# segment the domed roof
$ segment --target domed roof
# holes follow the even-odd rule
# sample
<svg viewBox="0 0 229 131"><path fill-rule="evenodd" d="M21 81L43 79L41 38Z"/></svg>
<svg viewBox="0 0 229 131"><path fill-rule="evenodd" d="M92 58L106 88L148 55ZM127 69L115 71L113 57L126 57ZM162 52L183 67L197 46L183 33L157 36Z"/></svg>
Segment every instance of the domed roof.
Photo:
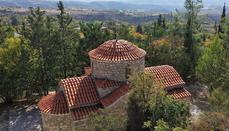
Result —
<svg viewBox="0 0 229 131"><path fill-rule="evenodd" d="M131 61L136 60L142 58L146 55L146 52L142 49L141 49L129 42L124 40L109 40L101 45L95 49L89 52L89 56L94 59L98 60L107 61L112 61L116 62L123 61Z"/></svg>

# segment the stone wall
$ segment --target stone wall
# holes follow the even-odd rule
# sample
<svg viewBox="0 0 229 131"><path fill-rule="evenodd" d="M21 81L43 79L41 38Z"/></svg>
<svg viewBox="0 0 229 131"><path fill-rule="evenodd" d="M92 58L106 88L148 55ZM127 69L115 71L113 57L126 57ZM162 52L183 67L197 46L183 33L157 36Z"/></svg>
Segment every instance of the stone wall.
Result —
<svg viewBox="0 0 229 131"><path fill-rule="evenodd" d="M113 86L115 87L103 88L97 88L98 94L99 94L99 98L105 97L106 96L111 93L120 86Z"/></svg>
<svg viewBox="0 0 229 131"><path fill-rule="evenodd" d="M127 112L128 98L130 93L127 93L127 94L118 99L116 102L109 106L110 107L105 108L105 112L102 113L103 115L112 116L120 118L123 118L120 121L121 125L116 125L120 127L125 127L122 129L117 131L126 131L127 129L126 130L127 118ZM90 118L91 117L78 121L75 121L74 123L75 129L75 131L93 131L88 126L93 127L93 125L88 125L88 121ZM105 113L107 114L104 114Z"/></svg>
<svg viewBox="0 0 229 131"><path fill-rule="evenodd" d="M131 72L140 71L144 71L145 65L145 59L144 57L140 59L135 61L131 61L117 62L101 61L97 60L91 58L92 76L94 76L96 78L100 78L112 80L119 81L126 81L127 79L127 74Z"/></svg>
<svg viewBox="0 0 229 131"><path fill-rule="evenodd" d="M43 129L45 131L73 131L73 120L70 114L71 113L67 114L58 115L43 113L41 113L42 117Z"/></svg>

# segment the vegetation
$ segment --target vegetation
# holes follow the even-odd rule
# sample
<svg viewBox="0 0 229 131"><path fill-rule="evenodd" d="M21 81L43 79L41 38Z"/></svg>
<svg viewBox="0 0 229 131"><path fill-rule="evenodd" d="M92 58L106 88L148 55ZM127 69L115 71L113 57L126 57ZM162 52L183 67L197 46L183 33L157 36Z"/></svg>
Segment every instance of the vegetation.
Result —
<svg viewBox="0 0 229 131"><path fill-rule="evenodd" d="M125 131L126 129L126 123L125 114L120 113L112 113L112 111L106 110L102 110L98 113L95 113L90 115L88 121L86 123L85 127L82 127L82 129L77 129L75 130L79 130L86 131L84 130L91 131Z"/></svg>
<svg viewBox="0 0 229 131"><path fill-rule="evenodd" d="M132 93L129 99L128 108L127 113L128 111L128 126L129 130L133 131L148 130L154 130L155 128L159 130L157 126L161 121L159 120L163 120L163 123L166 122L166 127L170 129L171 128L182 127L186 128L188 124L189 110L189 109L187 104L181 101L174 100L174 99L167 96L165 94L159 83L156 83L156 81L154 81L154 77L148 74L140 73L130 77L130 79L134 88Z"/></svg>

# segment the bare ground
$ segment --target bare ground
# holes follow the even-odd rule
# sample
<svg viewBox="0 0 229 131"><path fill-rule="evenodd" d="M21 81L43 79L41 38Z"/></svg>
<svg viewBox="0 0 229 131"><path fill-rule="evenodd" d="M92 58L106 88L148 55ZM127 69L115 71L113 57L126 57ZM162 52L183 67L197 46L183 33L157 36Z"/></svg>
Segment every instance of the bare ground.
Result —
<svg viewBox="0 0 229 131"><path fill-rule="evenodd" d="M197 82L196 83L188 85L187 88L187 89L192 95L192 100L190 110L192 117L191 119L196 119L200 116L199 115L206 111L211 111L211 109L210 105L208 101L209 91L208 92L208 87Z"/></svg>
<svg viewBox="0 0 229 131"><path fill-rule="evenodd" d="M36 104L30 104L20 103L16 103L18 104L10 105L11 106L4 105L0 105L0 131L41 131L41 118L40 113Z"/></svg>

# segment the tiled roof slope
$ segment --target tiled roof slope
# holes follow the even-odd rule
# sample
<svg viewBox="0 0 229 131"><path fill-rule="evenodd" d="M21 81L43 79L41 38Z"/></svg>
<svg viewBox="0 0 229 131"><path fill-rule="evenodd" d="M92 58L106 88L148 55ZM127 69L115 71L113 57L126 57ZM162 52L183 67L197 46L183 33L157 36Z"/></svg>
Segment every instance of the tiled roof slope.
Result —
<svg viewBox="0 0 229 131"><path fill-rule="evenodd" d="M161 82L162 86L167 89L170 89L178 86L182 86L186 84L185 83L182 79L178 73L173 67L167 65L163 65L161 66L157 66L145 68L145 71L149 73L152 73L156 79L156 80Z"/></svg>
<svg viewBox="0 0 229 131"><path fill-rule="evenodd" d="M116 101L121 97L128 93L131 88L130 89L130 85L126 84L123 85L112 92L112 93L105 97L100 100L103 106L106 107L112 104Z"/></svg>
<svg viewBox="0 0 229 131"><path fill-rule="evenodd" d="M94 83L93 78L89 76L81 76L83 77L66 78L68 79L61 80L60 85L64 90L66 96L67 102L69 107L72 108L78 107L85 106L98 103L99 99L98 96Z"/></svg>
<svg viewBox="0 0 229 131"><path fill-rule="evenodd" d="M70 111L72 116L74 120L80 120L86 118L90 113L97 112L99 110L100 106L96 105L92 106L77 108L73 109Z"/></svg>
<svg viewBox="0 0 229 131"><path fill-rule="evenodd" d="M103 61L109 61L116 62L125 61L129 61L136 60L142 58L146 55L146 52L143 50L137 47L131 43L127 41L123 40L110 40L101 45L97 48L89 52L89 56L92 58Z"/></svg>
<svg viewBox="0 0 229 131"><path fill-rule="evenodd" d="M58 92L60 93L52 94L48 95L43 97L38 104L39 109L43 112L45 113L56 114L65 114L69 112L69 111L66 100L64 96L63 92Z"/></svg>
<svg viewBox="0 0 229 131"><path fill-rule="evenodd" d="M167 95L174 97L176 99L183 99L184 98L191 97L191 94L183 87L184 88L180 88L174 89L170 91L169 91Z"/></svg>
<svg viewBox="0 0 229 131"><path fill-rule="evenodd" d="M100 79L95 79L95 82L96 88L102 88L103 89L113 87L121 86L123 83L124 82L112 81L114 80Z"/></svg>

